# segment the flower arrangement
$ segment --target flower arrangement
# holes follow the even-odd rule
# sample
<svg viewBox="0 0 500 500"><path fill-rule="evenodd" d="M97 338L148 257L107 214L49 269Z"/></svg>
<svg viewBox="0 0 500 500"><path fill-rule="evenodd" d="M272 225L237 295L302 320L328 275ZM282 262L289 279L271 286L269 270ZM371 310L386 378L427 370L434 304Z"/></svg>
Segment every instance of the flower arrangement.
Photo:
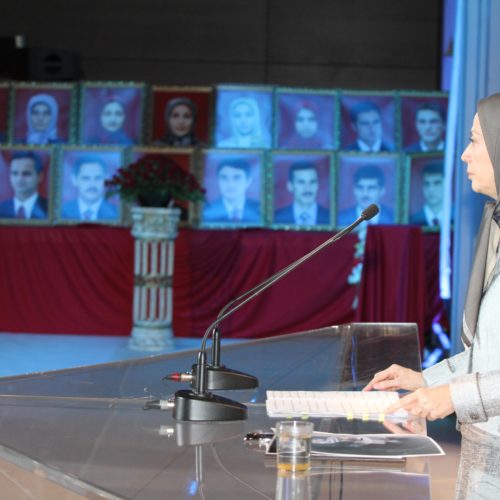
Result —
<svg viewBox="0 0 500 500"><path fill-rule="evenodd" d="M111 196L117 194L123 199L129 201L137 201L144 206L173 206L175 201L190 201L195 202L203 200L205 191L199 184L196 178L166 155L158 154L147 154L138 160L124 167L119 168L114 176L106 181L107 195Z"/></svg>

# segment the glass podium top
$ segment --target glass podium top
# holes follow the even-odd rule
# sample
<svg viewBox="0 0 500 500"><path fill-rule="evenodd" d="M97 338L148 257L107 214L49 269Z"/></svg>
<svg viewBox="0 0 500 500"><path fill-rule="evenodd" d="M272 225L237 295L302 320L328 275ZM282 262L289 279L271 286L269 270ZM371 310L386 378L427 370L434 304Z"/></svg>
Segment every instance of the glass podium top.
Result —
<svg viewBox="0 0 500 500"><path fill-rule="evenodd" d="M265 408L266 390L360 390L376 372L395 362L420 371L420 354L416 324L370 324L364 323L337 326L222 347L221 362L231 368L258 376L260 386L252 390L222 391L217 393L248 405L248 419L244 421L212 422L187 422L174 420L171 410L144 410L145 403L153 399L168 400L177 390L189 388L187 384L162 380L168 373L189 371L196 361L197 353L192 351L58 371L0 378L0 459L21 469L24 475L23 488L29 489L41 475L69 494L91 498L176 499L190 498L229 499L279 498L292 479L278 476L274 462L257 443L249 443L242 440L246 433L259 429L266 430L274 426L276 420L268 417ZM303 498L430 498L428 463L424 458L392 462L369 462L315 461L301 491L305 491ZM316 430L349 433L389 433L383 423L333 418L313 419ZM415 421L416 426L425 432L425 421ZM406 432L402 425L390 431ZM343 496L334 493L339 487Z"/></svg>

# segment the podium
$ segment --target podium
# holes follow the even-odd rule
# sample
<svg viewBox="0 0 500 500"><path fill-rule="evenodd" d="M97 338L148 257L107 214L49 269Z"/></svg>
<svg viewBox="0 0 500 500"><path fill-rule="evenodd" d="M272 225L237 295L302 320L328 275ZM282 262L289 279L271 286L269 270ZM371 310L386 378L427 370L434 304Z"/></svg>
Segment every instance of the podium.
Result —
<svg viewBox="0 0 500 500"><path fill-rule="evenodd" d="M278 485L282 486L273 459L265 455L262 448L246 445L242 439L247 432L274 427L275 421L267 416L265 408L266 390L360 390L375 373L394 362L420 370L420 352L416 325L399 323L352 323L222 347L222 361L235 368L256 375L261 383L258 388L242 391L226 391L224 395L248 405L249 420L238 422L176 422L169 411L142 409L149 398L167 399L183 385L160 380L168 372L188 370L196 357L196 350L79 368L0 379L0 463L16 480L19 487L39 498L57 498L50 489L91 497L148 499L207 498L250 499L275 498ZM385 464L370 462L313 461L308 486L312 499L341 498L392 498L419 499L430 498L432 479L428 460L411 458L400 462ZM331 418L313 419L316 430L359 433L390 432L381 423ZM13 482L4 475L0 477L0 487L6 492ZM426 421L418 421L424 430Z"/></svg>

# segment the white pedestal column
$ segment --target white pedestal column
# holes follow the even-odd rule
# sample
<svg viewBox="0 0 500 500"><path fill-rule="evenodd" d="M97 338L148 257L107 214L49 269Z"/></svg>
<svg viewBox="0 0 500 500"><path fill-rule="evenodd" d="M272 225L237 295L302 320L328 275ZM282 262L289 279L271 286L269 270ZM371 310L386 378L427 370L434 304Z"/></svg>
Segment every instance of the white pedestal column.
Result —
<svg viewBox="0 0 500 500"><path fill-rule="evenodd" d="M134 264L133 326L129 347L133 349L157 351L169 346L173 338L172 319L173 295L174 243L178 233L178 224L181 212L179 208L163 208L133 207L132 212L132 234L135 239Z"/></svg>

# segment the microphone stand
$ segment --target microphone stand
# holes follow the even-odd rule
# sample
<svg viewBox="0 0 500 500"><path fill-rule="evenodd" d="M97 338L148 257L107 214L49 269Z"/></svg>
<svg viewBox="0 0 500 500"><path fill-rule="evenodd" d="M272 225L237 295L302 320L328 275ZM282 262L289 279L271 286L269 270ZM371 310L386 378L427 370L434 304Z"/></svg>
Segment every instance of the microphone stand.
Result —
<svg viewBox="0 0 500 500"><path fill-rule="evenodd" d="M206 357L206 343L210 334L216 339L218 335L215 331L220 323L275 283L328 246L342 238L364 221L371 219L380 211L377 205L372 204L362 212L361 216L351 224L318 246L310 252L295 261L251 289L245 292L229 303L222 309L217 318L207 329L202 339L201 348L198 354L197 364L193 366L193 390L180 390L175 393L174 400L174 419L188 421L209 421L244 420L247 416L247 409L245 405L227 398L210 393L207 384L209 370ZM245 377L250 377L258 382L256 378L224 367L218 374L221 381L226 375L230 379ZM219 362L219 340L216 340L216 347L212 346L212 354L216 356L215 361Z"/></svg>

